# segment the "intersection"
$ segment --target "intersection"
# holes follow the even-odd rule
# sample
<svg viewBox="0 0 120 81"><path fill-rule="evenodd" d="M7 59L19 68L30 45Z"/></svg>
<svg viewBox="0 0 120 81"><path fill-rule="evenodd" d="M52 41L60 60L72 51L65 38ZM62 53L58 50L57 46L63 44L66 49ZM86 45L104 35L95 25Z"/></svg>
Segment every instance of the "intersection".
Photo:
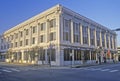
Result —
<svg viewBox="0 0 120 81"><path fill-rule="evenodd" d="M0 81L22 81L20 80L25 81L74 81L72 80L77 81L120 81L120 77L119 79L120 73L120 64L118 63L116 64L100 65L96 66L84 67L78 68L62 67L64 68L56 67L44 67L46 68L37 67L23 66L17 67L11 66L13 67L9 66L0 66Z"/></svg>

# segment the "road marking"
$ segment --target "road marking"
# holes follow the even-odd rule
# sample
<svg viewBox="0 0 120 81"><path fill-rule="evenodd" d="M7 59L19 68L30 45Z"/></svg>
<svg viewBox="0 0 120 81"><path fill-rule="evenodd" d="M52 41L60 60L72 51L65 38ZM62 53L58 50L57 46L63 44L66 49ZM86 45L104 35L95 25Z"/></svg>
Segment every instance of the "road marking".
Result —
<svg viewBox="0 0 120 81"><path fill-rule="evenodd" d="M98 70L102 70L102 68L95 68L94 71Z"/></svg>
<svg viewBox="0 0 120 81"><path fill-rule="evenodd" d="M13 72L8 70L3 70L1 71L8 72Z"/></svg>
<svg viewBox="0 0 120 81"><path fill-rule="evenodd" d="M21 71L13 68L10 69L14 71L20 72Z"/></svg>
<svg viewBox="0 0 120 81"><path fill-rule="evenodd" d="M111 69L102 69L104 70L100 70L103 71L107 71Z"/></svg>
<svg viewBox="0 0 120 81"><path fill-rule="evenodd" d="M111 72L116 72L120 70L111 70L113 71L108 71Z"/></svg>

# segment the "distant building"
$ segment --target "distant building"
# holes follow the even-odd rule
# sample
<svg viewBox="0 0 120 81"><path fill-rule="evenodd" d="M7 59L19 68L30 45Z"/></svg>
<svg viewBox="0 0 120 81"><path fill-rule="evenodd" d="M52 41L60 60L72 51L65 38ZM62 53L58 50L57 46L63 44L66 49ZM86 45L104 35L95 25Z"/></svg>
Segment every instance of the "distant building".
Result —
<svg viewBox="0 0 120 81"><path fill-rule="evenodd" d="M24 63L37 64L47 64L59 66L69 65L74 64L91 63L95 63L100 55L100 59L103 63L103 57L104 57L109 60L113 58L112 57L116 52L117 51L116 46L116 33L109 29L75 12L65 7L60 5L57 5L53 7L31 18L4 32L2 36L0 38L0 46L1 58L5 57L5 61L8 62Z"/></svg>

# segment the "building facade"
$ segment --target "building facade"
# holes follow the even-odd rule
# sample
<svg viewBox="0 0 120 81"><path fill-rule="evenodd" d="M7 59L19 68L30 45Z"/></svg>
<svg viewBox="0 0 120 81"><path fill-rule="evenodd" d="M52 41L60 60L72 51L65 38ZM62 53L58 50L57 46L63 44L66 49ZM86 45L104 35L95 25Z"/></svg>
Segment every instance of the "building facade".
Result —
<svg viewBox="0 0 120 81"><path fill-rule="evenodd" d="M118 61L120 61L120 46L118 46L117 49L117 55L118 53L117 57L118 55Z"/></svg>
<svg viewBox="0 0 120 81"><path fill-rule="evenodd" d="M116 33L105 27L71 10L67 8L60 5L57 5L53 7L21 23L5 32L1 35L0 40L0 53L2 59L4 57L6 62L26 63L35 64L47 64L59 66L69 65L73 64L94 63L98 60L102 62L104 59L104 57L109 60L111 60L113 55L116 54ZM98 56L99 57L101 58L99 60Z"/></svg>

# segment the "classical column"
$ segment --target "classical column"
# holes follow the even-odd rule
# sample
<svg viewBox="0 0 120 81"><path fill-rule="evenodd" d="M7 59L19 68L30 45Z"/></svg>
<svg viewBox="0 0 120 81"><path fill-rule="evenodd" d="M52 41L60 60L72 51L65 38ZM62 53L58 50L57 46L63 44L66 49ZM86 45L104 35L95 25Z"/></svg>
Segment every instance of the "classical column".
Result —
<svg viewBox="0 0 120 81"><path fill-rule="evenodd" d="M102 38L101 29L100 32L100 46L102 46Z"/></svg>
<svg viewBox="0 0 120 81"><path fill-rule="evenodd" d="M81 41L81 45L83 45L83 33L82 28L82 24L80 24L80 33Z"/></svg>
<svg viewBox="0 0 120 81"><path fill-rule="evenodd" d="M71 36L70 34L71 38L70 41L71 39L71 43L74 43L74 37L73 26L73 20L71 18L71 25L70 23L71 27L70 25L71 29Z"/></svg>
<svg viewBox="0 0 120 81"><path fill-rule="evenodd" d="M97 46L97 42L96 35L96 27L94 31L95 37L95 46Z"/></svg>
<svg viewBox="0 0 120 81"><path fill-rule="evenodd" d="M37 38L37 44L36 42L37 46L39 44L39 40L40 28L40 23L37 22L39 21L36 21L37 25L37 35L36 40Z"/></svg>
<svg viewBox="0 0 120 81"><path fill-rule="evenodd" d="M107 48L106 37L106 31L104 35L105 41L104 39L105 43L105 48Z"/></svg>
<svg viewBox="0 0 120 81"><path fill-rule="evenodd" d="M26 35L25 37L26 33L26 29L24 29L23 32L23 48L25 45L25 41Z"/></svg>
<svg viewBox="0 0 120 81"><path fill-rule="evenodd" d="M90 24L88 27L88 45L90 46L91 45L90 40Z"/></svg>
<svg viewBox="0 0 120 81"><path fill-rule="evenodd" d="M32 44L32 26L28 25L30 26L29 37L29 41L28 39L29 45L30 47Z"/></svg>
<svg viewBox="0 0 120 81"><path fill-rule="evenodd" d="M24 62L24 50L22 50L21 53L21 58L23 64Z"/></svg>
<svg viewBox="0 0 120 81"><path fill-rule="evenodd" d="M49 28L50 30L49 25L49 20L47 18L46 23L46 36L45 34L46 38L46 43L50 42L49 41L49 32L50 34Z"/></svg>

